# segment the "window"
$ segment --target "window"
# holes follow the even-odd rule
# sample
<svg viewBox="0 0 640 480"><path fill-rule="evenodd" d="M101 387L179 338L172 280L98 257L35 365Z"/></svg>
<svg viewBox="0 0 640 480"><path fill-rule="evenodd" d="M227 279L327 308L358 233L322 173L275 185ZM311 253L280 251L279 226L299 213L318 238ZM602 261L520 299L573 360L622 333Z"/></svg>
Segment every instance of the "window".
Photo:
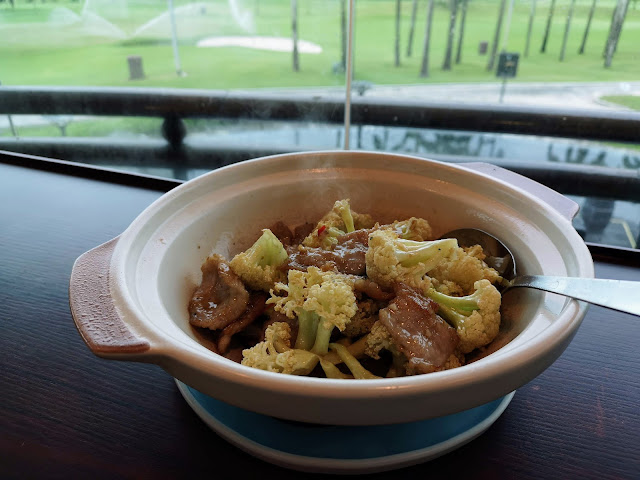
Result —
<svg viewBox="0 0 640 480"><path fill-rule="evenodd" d="M265 154L291 151L345 148L401 152L455 162L486 161L524 173L576 199L583 207L574 224L587 241L637 249L639 237L640 105L640 11L632 0L235 0L0 0L0 149L185 179L222 165Z"/></svg>

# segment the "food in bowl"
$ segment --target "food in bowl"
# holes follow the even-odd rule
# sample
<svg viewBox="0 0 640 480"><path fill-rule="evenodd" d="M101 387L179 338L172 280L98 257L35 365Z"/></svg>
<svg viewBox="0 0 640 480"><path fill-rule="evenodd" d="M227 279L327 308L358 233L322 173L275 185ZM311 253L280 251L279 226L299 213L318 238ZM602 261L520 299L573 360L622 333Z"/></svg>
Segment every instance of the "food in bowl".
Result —
<svg viewBox="0 0 640 480"><path fill-rule="evenodd" d="M217 254L211 255L202 266L202 282L195 290L189 304L189 322L201 334L211 337L208 343L215 352L251 367L278 373L344 379L369 379L432 373L462 366L495 339L499 331L501 296L496 286L502 279L501 274L485 262L486 255L479 245L462 249L454 238L434 239L429 221L414 217L380 225L369 215L352 211L349 200L337 200L332 209L317 222L300 225L293 230L281 222L266 229L251 247L228 260Z"/></svg>

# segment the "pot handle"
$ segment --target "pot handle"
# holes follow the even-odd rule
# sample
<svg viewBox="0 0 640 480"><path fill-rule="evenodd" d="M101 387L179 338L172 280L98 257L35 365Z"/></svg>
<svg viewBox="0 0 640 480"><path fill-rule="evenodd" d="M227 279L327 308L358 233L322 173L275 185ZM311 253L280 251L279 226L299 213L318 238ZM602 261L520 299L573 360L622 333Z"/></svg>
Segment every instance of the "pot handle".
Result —
<svg viewBox="0 0 640 480"><path fill-rule="evenodd" d="M77 328L84 341L93 353L102 357L111 357L116 356L129 357L146 352L151 348L148 341L131 331L118 312L113 302L109 286L109 264L119 237L117 237L81 255L74 263L71 275L69 290L69 297L71 313Z"/></svg>
<svg viewBox="0 0 640 480"><path fill-rule="evenodd" d="M524 176L501 167L486 163L476 162L471 163L464 163L462 166L488 175L494 178L500 179L529 193L544 201L554 208L563 216L571 221L579 211L579 205L575 202L552 189L541 184Z"/></svg>

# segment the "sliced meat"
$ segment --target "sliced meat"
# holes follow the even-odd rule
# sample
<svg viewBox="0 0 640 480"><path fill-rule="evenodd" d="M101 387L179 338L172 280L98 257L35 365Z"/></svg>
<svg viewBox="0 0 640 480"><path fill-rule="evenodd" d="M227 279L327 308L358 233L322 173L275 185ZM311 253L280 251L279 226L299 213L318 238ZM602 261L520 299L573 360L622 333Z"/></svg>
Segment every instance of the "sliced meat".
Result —
<svg viewBox="0 0 640 480"><path fill-rule="evenodd" d="M293 243L294 235L291 231L288 226L281 221L278 221L268 229L281 241L281 243L285 246L291 245Z"/></svg>
<svg viewBox="0 0 640 480"><path fill-rule="evenodd" d="M394 297L394 293L383 290L377 283L365 277L361 277L356 280L354 284L354 289L356 292L360 292L373 299L377 300L386 301L390 300Z"/></svg>
<svg viewBox="0 0 640 480"><path fill-rule="evenodd" d="M370 230L366 229L360 229L342 236L338 237L336 246L333 251L338 255L339 259L336 263L338 264L338 270L344 273L356 275L366 275L366 263L365 258L368 247L368 241Z"/></svg>
<svg viewBox="0 0 640 480"><path fill-rule="evenodd" d="M252 292L245 311L239 318L228 325L222 330L218 343L217 348L219 352L224 353L226 352L233 336L234 335L246 329L251 324L261 315L263 314L266 308L266 302L268 295L263 292Z"/></svg>
<svg viewBox="0 0 640 480"><path fill-rule="evenodd" d="M422 296L419 292L401 283L396 289L396 297L387 308L380 310L379 315L380 320L390 333L395 345L408 359L407 373L430 373L441 368L449 358L454 351L459 342L459 338L455 330L436 314L438 306L435 302Z"/></svg>
<svg viewBox="0 0 640 480"><path fill-rule="evenodd" d="M289 250L289 261L285 268L290 269L305 270L310 266L314 266L322 269L333 268L342 273L363 276L366 274L366 266L365 257L368 246L368 242L369 230L362 229L339 237L336 245L333 250L325 250L320 248L304 247Z"/></svg>
<svg viewBox="0 0 640 480"><path fill-rule="evenodd" d="M228 263L219 255L211 255L201 267L203 276L201 284L196 288L189 304L189 320L192 325L216 330L224 328L239 318L246 310L249 298L249 294L240 279L230 268Z"/></svg>
<svg viewBox="0 0 640 480"><path fill-rule="evenodd" d="M305 223L294 228L294 234L293 239L291 243L293 245L297 245L301 244L306 237L312 232L316 225L312 223Z"/></svg>

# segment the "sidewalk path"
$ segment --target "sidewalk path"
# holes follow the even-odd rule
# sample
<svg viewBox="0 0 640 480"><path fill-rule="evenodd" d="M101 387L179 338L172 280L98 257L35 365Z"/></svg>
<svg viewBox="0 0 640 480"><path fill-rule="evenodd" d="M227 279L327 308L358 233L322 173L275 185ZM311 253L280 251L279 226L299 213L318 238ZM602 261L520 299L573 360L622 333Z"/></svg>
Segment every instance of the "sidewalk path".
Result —
<svg viewBox="0 0 640 480"><path fill-rule="evenodd" d="M595 109L605 109L630 110L625 107L600 100L601 96L618 95L640 95L640 82L615 82L529 83L507 82L502 105L519 106L530 106L556 108ZM425 102L475 104L499 104L501 81L486 83L399 85L388 86L371 84L364 94L365 97L389 97L399 99L413 99ZM329 94L344 95L344 87L318 88L299 88L265 89L260 91L266 93L280 94L315 95L321 96ZM356 86L358 82L354 82L353 95L357 96Z"/></svg>

